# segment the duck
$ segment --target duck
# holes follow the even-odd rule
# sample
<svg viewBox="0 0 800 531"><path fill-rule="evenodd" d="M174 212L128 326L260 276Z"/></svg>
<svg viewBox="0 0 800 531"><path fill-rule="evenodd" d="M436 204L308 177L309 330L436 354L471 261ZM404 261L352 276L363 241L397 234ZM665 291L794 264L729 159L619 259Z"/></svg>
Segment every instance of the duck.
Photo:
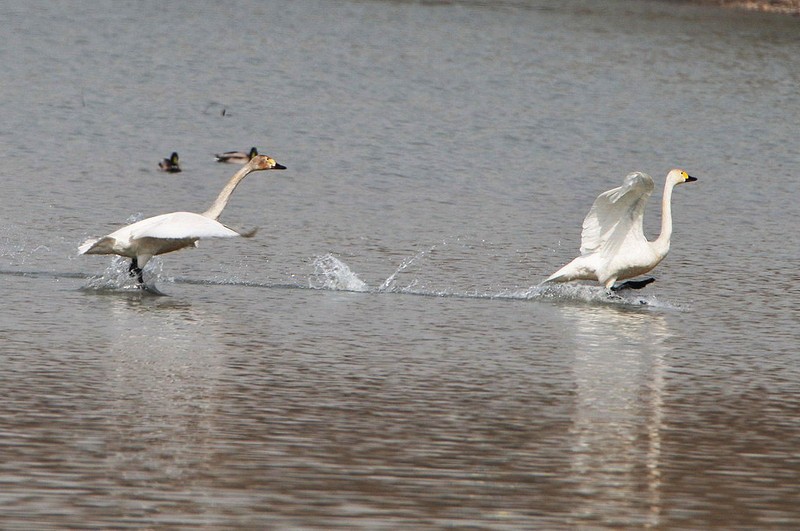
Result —
<svg viewBox="0 0 800 531"><path fill-rule="evenodd" d="M159 164L159 168L163 171L173 173L181 172L178 153L177 152L173 152L170 157L162 160Z"/></svg>
<svg viewBox="0 0 800 531"><path fill-rule="evenodd" d="M249 153L238 151L231 151L218 154L215 154L215 158L217 162L227 163L242 164L246 163L254 157L258 155L257 147L252 147Z"/></svg>
<svg viewBox="0 0 800 531"><path fill-rule="evenodd" d="M136 278L139 287L144 287L143 269L152 257L190 247L196 247L199 240L209 238L252 237L256 231L238 231L222 224L218 220L236 188L246 176L253 172L268 170L283 170L287 168L278 163L271 156L259 155L252 159L232 176L209 208L201 213L178 211L150 217L123 227L103 237L87 239L78 249L80 255L117 255L132 258L128 271L131 277Z"/></svg>
<svg viewBox="0 0 800 531"><path fill-rule="evenodd" d="M580 255L548 277L543 283L564 282L579 280L598 281L610 292L626 288L640 289L653 282L655 278L647 278L639 280L628 280L651 271L668 255L673 228L671 202L673 190L677 185L698 180L682 169L673 169L666 176L662 199L661 234L653 241L648 241L644 235L643 222L645 207L654 187L653 178L644 172L634 172L627 175L620 187L606 191L597 197L583 222L581 240ZM620 284L616 284L618 280L627 280Z"/></svg>

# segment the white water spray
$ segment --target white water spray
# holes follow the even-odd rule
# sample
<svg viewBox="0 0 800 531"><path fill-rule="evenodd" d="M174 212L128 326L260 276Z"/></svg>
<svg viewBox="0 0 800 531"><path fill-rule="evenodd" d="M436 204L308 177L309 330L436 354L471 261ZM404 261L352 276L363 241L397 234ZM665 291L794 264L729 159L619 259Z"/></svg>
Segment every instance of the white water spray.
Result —
<svg viewBox="0 0 800 531"><path fill-rule="evenodd" d="M394 284L395 284L397 276L411 266L427 253L435 248L435 246L427 251L421 251L411 257L405 259L398 267L380 286L377 291L382 292L391 292L396 291ZM409 287L409 288L414 286L418 282L415 279Z"/></svg>
<svg viewBox="0 0 800 531"><path fill-rule="evenodd" d="M360 279L345 263L329 253L323 256L317 257L314 261L314 273L309 279L310 288L346 291L364 292L369 291L367 284Z"/></svg>

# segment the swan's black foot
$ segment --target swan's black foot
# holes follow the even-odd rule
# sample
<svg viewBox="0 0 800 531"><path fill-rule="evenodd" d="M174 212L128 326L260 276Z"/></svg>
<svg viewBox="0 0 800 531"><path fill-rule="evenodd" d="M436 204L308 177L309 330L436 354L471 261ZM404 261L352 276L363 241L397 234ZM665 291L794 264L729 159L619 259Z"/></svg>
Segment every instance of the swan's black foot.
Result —
<svg viewBox="0 0 800 531"><path fill-rule="evenodd" d="M629 280L619 284L613 286L611 290L615 292L625 289L641 289L656 280L652 276L644 279L638 280Z"/></svg>
<svg viewBox="0 0 800 531"><path fill-rule="evenodd" d="M134 257L131 262L129 269L129 275L137 279L139 289L144 287L143 271L138 265L137 258Z"/></svg>

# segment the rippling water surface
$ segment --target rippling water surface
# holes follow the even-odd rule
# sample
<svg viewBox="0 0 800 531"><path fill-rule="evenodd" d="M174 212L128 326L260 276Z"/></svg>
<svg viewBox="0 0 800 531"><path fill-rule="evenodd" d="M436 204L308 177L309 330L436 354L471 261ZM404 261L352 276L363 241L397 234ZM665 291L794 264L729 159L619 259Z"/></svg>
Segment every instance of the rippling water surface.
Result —
<svg viewBox="0 0 800 531"><path fill-rule="evenodd" d="M795 528L800 520L800 276L797 125L800 121L800 27L797 19L708 9L672 2L299 2L254 3L13 3L0 9L2 30L0 256L0 525L4 529L97 528L515 529L584 527ZM683 167L700 181L675 189L673 248L646 289L611 299L594 286L536 287L541 280L578 253L581 222L594 198L636 169L651 173L659 184L644 224L651 238L658 233L660 185L671 167ZM239 187L222 220L236 227L261 227L255 239L211 242L152 260L144 274L166 297L131 288L124 259L77 255L77 245L134 219L174 210L203 211L237 167L214 163L212 153L253 146L289 167L288 171L255 173ZM176 150L184 172L160 174L156 163Z"/></svg>

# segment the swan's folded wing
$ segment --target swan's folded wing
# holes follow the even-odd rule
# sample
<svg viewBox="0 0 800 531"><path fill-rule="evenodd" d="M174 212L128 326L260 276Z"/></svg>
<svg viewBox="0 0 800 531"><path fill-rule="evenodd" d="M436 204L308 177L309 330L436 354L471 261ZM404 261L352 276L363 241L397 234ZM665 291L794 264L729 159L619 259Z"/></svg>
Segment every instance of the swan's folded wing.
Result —
<svg viewBox="0 0 800 531"><path fill-rule="evenodd" d="M641 233L644 208L649 197L652 193L654 186L652 178L648 175L640 172L635 172L628 175L625 179L622 186L603 193L596 199L584 220L583 225L580 250L582 255L588 254L599 251L608 244L610 240L614 240L616 246L620 245L632 233Z"/></svg>
<svg viewBox="0 0 800 531"><path fill-rule="evenodd" d="M242 236L239 232L227 227L216 221L202 215L188 212L175 212L146 219L129 226L129 236L131 240L144 238L186 240L194 240L206 238L216 238Z"/></svg>

